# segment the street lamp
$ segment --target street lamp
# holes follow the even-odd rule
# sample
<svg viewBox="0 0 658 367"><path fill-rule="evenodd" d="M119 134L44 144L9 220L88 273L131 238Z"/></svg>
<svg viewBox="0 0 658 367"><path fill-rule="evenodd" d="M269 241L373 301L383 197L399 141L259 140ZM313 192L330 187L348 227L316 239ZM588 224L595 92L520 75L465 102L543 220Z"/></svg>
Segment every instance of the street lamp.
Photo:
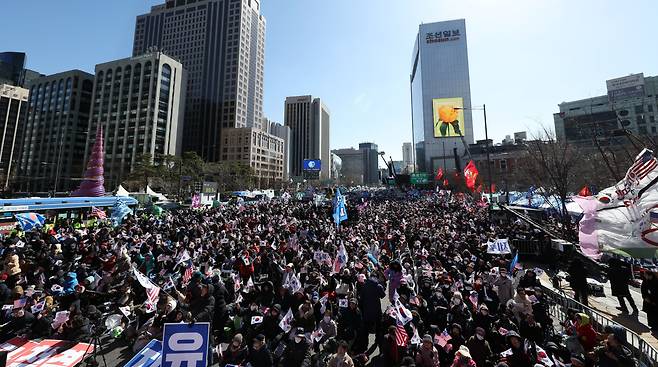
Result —
<svg viewBox="0 0 658 367"><path fill-rule="evenodd" d="M483 111L485 132L485 141L487 164L487 170L488 180L489 190L488 188L489 194L489 201L490 207L492 202L492 183L490 155L489 141L488 136L488 130L486 110L486 106L484 103L481 108L479 107L473 107L469 108L459 107L455 108L455 110L479 110ZM470 155L469 151L469 158L471 158Z"/></svg>

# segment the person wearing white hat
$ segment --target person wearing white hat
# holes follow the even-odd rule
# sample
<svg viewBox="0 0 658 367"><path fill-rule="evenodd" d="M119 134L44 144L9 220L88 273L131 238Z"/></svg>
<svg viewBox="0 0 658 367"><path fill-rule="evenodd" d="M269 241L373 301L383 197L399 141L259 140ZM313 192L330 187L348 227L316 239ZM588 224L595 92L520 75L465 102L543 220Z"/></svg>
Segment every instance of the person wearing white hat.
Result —
<svg viewBox="0 0 658 367"><path fill-rule="evenodd" d="M460 347L455 355L455 358L453 362L452 367L476 367L476 363L472 358L469 349L464 345L460 346Z"/></svg>

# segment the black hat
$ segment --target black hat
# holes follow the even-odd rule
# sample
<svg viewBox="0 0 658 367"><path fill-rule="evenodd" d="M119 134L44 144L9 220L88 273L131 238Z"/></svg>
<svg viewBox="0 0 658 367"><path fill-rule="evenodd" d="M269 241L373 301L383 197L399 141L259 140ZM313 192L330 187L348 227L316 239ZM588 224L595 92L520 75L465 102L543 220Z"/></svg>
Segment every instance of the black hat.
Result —
<svg viewBox="0 0 658 367"><path fill-rule="evenodd" d="M265 336L263 334L259 334L254 337L254 340L256 340L260 342L264 342L265 340Z"/></svg>

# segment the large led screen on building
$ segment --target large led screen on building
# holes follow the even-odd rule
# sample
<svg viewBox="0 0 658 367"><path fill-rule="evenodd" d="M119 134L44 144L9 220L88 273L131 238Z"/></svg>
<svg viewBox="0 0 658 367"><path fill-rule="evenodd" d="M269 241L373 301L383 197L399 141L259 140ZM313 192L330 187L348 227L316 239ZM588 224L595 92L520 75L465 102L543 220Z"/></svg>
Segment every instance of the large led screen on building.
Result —
<svg viewBox="0 0 658 367"><path fill-rule="evenodd" d="M459 97L454 98L443 98L433 99L433 110L434 132L434 137L438 138L457 137L464 136L465 132L465 128L463 108L463 98Z"/></svg>

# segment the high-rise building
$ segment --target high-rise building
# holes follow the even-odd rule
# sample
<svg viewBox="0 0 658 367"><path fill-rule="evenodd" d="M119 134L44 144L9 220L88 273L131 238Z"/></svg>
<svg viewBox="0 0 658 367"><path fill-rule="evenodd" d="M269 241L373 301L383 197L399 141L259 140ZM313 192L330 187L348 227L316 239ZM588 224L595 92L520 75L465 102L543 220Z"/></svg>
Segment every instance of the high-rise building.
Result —
<svg viewBox="0 0 658 367"><path fill-rule="evenodd" d="M17 86L23 86L23 77L25 68L26 54L22 52L0 52L0 84L5 84Z"/></svg>
<svg viewBox="0 0 658 367"><path fill-rule="evenodd" d="M245 127L243 128L231 128L225 129L222 137L223 141L222 144L227 147L228 153L223 154L222 161L227 162L236 162L251 167L257 180L257 186L261 188L271 188L277 182L284 180L284 157L285 147L284 140L265 131L251 127Z"/></svg>
<svg viewBox="0 0 658 367"><path fill-rule="evenodd" d="M265 130L262 126L265 27L266 23L260 12L260 0L166 0L165 4L152 7L151 12L137 17L134 39L133 56L142 54L155 47L178 59L189 73L186 100L184 139L184 151L194 150L207 161L218 161L229 147L221 147L222 128L235 128L252 127Z"/></svg>
<svg viewBox="0 0 658 367"><path fill-rule="evenodd" d="M0 52L0 84L5 84L22 87L26 88L31 82L34 79L43 76L45 76L35 71L25 68L27 58L25 53L21 52Z"/></svg>
<svg viewBox="0 0 658 367"><path fill-rule="evenodd" d="M434 172L446 162L447 168L456 168L452 149L456 149L459 156L464 154L467 144L472 143L474 139L471 114L471 101L465 20L461 19L434 23L421 24L414 44L410 77L411 89L411 100L415 169L420 172ZM444 113L458 107L455 119L452 113Z"/></svg>
<svg viewBox="0 0 658 367"><path fill-rule="evenodd" d="M183 114L185 103L184 94L186 83L186 73L180 62L161 52L153 52L134 57L113 61L96 65L91 115L89 125L87 142L84 156L86 160L94 142L97 125L101 123L104 130L105 160L105 181L107 190L111 191L128 176L140 155L149 154L155 159L159 155L180 155L182 151Z"/></svg>
<svg viewBox="0 0 658 367"><path fill-rule="evenodd" d="M411 171L413 171L413 152L412 143L408 142L404 142L402 146L402 158L403 156L402 163L403 161L402 167L403 171L405 169ZM402 171L397 171L400 172Z"/></svg>
<svg viewBox="0 0 658 367"><path fill-rule="evenodd" d="M264 125L268 127L267 132L272 135L283 139L284 145L283 173L283 180L286 181L289 179L290 173L290 148L291 144L290 135L290 129L289 127L270 120L265 118Z"/></svg>
<svg viewBox="0 0 658 367"><path fill-rule="evenodd" d="M0 175L3 191L9 187L9 182L13 175L18 159L22 136L21 134L27 113L27 104L29 92L27 89L6 84L0 84L0 130L2 133L2 138L0 141Z"/></svg>
<svg viewBox="0 0 658 367"><path fill-rule="evenodd" d="M585 146L593 146L596 140L599 144L606 143L619 144L628 142L625 131L638 135L645 135L658 136L658 128L658 76L646 77L641 73L606 81L608 94L575 101L563 102L559 104L559 112L554 114L555 131L557 138L563 140Z"/></svg>
<svg viewBox="0 0 658 367"><path fill-rule="evenodd" d="M292 176L300 177L303 173L303 161L306 159L321 159L321 164L320 179L330 179L330 112L320 98L314 98L310 95L302 96L287 97L285 101L284 124L290 128L291 132L291 167L290 171Z"/></svg>
<svg viewBox="0 0 658 367"><path fill-rule="evenodd" d="M359 149L350 148L333 150L332 153L340 157L342 165L340 172L344 182L354 184L377 184L379 181L378 154L378 148L376 144L372 143L359 143Z"/></svg>
<svg viewBox="0 0 658 367"><path fill-rule="evenodd" d="M94 75L78 70L73 70L35 79L30 84L29 108L23 136L20 163L20 173L24 178L18 181L20 189L33 192L56 191L66 191L74 189L83 170L84 154L89 122Z"/></svg>

